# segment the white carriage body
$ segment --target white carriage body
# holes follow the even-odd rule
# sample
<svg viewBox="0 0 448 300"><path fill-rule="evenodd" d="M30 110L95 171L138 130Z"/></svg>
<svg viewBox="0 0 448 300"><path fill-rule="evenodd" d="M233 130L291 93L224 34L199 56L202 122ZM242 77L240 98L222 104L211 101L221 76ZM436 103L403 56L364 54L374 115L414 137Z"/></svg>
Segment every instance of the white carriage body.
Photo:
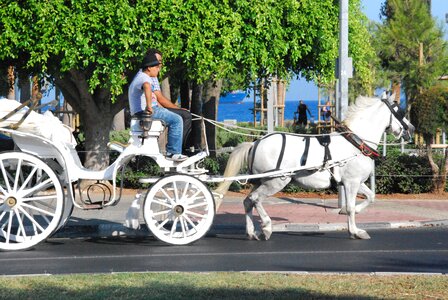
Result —
<svg viewBox="0 0 448 300"><path fill-rule="evenodd" d="M0 210L0 222L8 213L10 222L5 224L9 229L5 231L0 228L0 249L13 250L26 249L43 240L56 230L62 227L70 216L73 205L82 209L90 208L76 202L72 184L81 180L112 181L113 187L110 199L95 209L110 206L120 200L121 193L117 196L116 179L118 172L135 156L146 156L152 158L162 170L177 173L178 175L163 177L161 182L150 194L159 198L154 202L146 196L144 202L145 220L155 236L164 241L174 244L185 244L193 242L204 235L211 226L214 215L214 202L213 195L201 181L190 176L204 174L207 170L197 167L197 163L209 155L207 149L179 163L168 159L160 152L158 140L164 129L163 121L153 119L148 131L144 133L138 120L131 120L130 140L126 146L112 143L108 147L121 153L113 164L100 171L94 171L84 168L76 150L76 142L71 130L49 112L43 115L30 111L15 100L0 99L0 132L10 136L20 151L0 153L1 181L5 188L0 187L0 201L7 204L3 213ZM35 199L54 198L51 205L47 205L51 211L26 204L31 196L20 191L27 189L31 181L40 179L35 179L37 173L46 173L47 182L37 186L42 190ZM38 210L39 218L45 218L44 225L40 225L38 221L32 217L34 212L22 212L24 208ZM172 212L162 214L163 218L155 211L160 210L161 203L172 208ZM65 196L41 196L48 194L53 194L53 190L63 191L65 186ZM172 224L169 230L164 229L167 223ZM161 198L168 197L165 204ZM58 169L57 176L53 169ZM31 224L25 225L29 219ZM10 232L16 230L16 235ZM4 236L5 242L1 241Z"/></svg>

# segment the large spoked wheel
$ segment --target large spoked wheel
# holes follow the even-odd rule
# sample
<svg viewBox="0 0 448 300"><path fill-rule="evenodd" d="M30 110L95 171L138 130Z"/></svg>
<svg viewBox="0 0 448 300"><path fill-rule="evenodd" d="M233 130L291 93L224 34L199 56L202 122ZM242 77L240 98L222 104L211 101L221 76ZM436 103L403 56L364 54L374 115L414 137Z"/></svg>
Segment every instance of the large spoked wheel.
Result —
<svg viewBox="0 0 448 300"><path fill-rule="evenodd" d="M54 232L61 220L62 214L64 210L64 194L61 183L53 170L38 157L26 153L18 152L7 152L5 153L0 153L0 249L5 250L21 250L31 248L48 237Z"/></svg>
<svg viewBox="0 0 448 300"><path fill-rule="evenodd" d="M213 222L215 211L213 196L207 186L199 180L191 176L179 174L165 177L156 182L150 189L145 197L143 211L146 224L156 238L167 243L175 245L183 245L191 243L203 237L209 230Z"/></svg>

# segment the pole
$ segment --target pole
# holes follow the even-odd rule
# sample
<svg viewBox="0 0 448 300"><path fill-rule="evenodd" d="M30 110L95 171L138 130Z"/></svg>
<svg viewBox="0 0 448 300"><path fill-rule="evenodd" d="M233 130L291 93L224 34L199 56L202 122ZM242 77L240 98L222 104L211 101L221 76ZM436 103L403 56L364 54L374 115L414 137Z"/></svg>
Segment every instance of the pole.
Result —
<svg viewBox="0 0 448 300"><path fill-rule="evenodd" d="M340 33L340 37L338 67L338 83L339 83L337 91L339 91L336 105L337 116L339 120L343 120L347 111L348 107L348 82L349 74L348 70L351 69L351 63L349 67L348 48L348 0L340 0L339 23ZM339 185L338 192L338 204L339 208L346 206L345 191L343 187Z"/></svg>
<svg viewBox="0 0 448 300"><path fill-rule="evenodd" d="M340 0L340 10L339 15L340 21L339 25L340 33L339 56L339 60L338 61L339 65L338 69L339 89L338 110L338 115L337 115L340 120L343 120L347 111L348 105L348 79L351 72L351 62L348 56L348 6L349 0Z"/></svg>
<svg viewBox="0 0 448 300"><path fill-rule="evenodd" d="M267 98L267 129L268 133L272 133L274 130L274 108L275 88L276 84L275 84L273 79L271 77L269 81L269 86Z"/></svg>

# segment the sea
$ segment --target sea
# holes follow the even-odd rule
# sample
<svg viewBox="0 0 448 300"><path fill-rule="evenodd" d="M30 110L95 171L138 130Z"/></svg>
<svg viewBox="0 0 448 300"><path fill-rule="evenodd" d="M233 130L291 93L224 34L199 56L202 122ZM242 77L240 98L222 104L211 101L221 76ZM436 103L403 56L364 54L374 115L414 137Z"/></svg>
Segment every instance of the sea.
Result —
<svg viewBox="0 0 448 300"><path fill-rule="evenodd" d="M225 120L235 120L238 122L253 122L253 101L245 101L238 103L220 103L218 106L218 121L222 122ZM285 100L285 107L284 120L294 120L294 112L297 111L298 101L291 101ZM318 114L318 100L304 100L304 102L308 107L310 111L313 118L307 117L313 123L314 120L317 120ZM259 120L259 112L257 115L257 120Z"/></svg>

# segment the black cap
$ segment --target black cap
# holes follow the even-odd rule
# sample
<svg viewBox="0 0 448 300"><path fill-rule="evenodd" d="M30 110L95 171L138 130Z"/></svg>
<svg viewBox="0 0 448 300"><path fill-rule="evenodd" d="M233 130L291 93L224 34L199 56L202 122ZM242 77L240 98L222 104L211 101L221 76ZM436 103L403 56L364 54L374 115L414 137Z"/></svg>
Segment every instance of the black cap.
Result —
<svg viewBox="0 0 448 300"><path fill-rule="evenodd" d="M141 66L142 68L149 67L153 67L159 65L160 63L157 58L155 54L156 53L152 53L148 54L143 58Z"/></svg>

